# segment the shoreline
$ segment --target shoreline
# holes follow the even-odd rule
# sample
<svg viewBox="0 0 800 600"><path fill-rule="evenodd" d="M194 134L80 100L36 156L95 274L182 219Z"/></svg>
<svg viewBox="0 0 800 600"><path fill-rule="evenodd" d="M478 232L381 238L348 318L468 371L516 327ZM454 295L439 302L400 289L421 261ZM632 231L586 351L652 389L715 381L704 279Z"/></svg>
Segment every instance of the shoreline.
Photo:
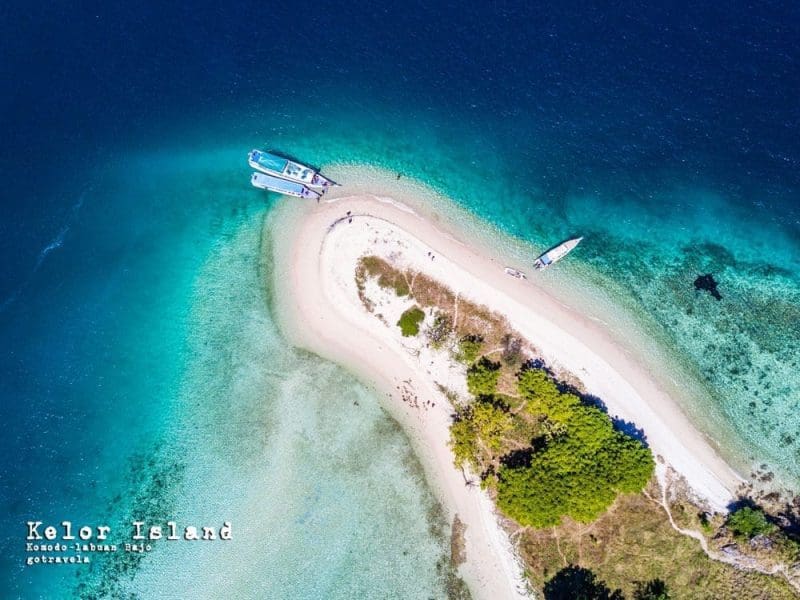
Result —
<svg viewBox="0 0 800 600"><path fill-rule="evenodd" d="M767 466L775 475L768 485L760 485L757 475L762 473L764 460L758 460L752 447L729 420L722 406L691 360L674 349L663 336L661 325L637 306L615 280L608 278L581 261L564 261L557 269L538 273L531 283L562 307L601 328L606 337L651 377L654 381L678 406L717 454L761 494L779 492L783 498L793 498L794 480L774 465ZM448 197L446 192L406 175L400 182L394 173L377 166L358 164L336 164L327 169L340 180L349 182L345 191L335 189L331 197L361 193L395 200L423 218L432 222L448 237L462 245L466 239L470 249L480 255L529 273L532 257L550 247L516 237Z"/></svg>
<svg viewBox="0 0 800 600"><path fill-rule="evenodd" d="M690 487L714 509L724 510L742 480L718 455L670 397L660 389L649 373L611 339L599 324L564 305L534 283L517 281L505 275L497 258L479 254L449 231L443 231L438 220L425 218L401 202L344 189L315 205L298 205L294 200L277 207L269 220L279 234L274 238L276 309L279 324L291 342L336 362L377 386L385 409L403 425L424 467L429 483L451 519L457 514L466 525L467 561L460 572L477 597L524 597L521 570L483 492L466 487L462 473L455 469L448 445L450 410L445 401L437 402L438 409L421 412L400 401L398 385L407 383L416 395L440 399L441 392L390 333L353 297L355 257L372 249L368 238L359 233L364 225L376 227L406 247L413 267L501 314L552 363L581 378L588 391L602 398L611 413L644 428L651 448L685 478ZM354 219L330 226L349 212ZM437 260L427 261L425 250L435 253Z"/></svg>

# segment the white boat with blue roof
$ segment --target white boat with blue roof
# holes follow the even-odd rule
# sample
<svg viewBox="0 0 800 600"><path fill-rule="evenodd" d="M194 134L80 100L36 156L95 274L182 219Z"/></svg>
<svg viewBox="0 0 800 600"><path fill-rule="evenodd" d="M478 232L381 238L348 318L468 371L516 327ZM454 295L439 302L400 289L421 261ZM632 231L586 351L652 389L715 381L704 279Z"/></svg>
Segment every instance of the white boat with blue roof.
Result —
<svg viewBox="0 0 800 600"><path fill-rule="evenodd" d="M275 154L253 148L248 155L248 162L251 167L266 174L297 182L311 187L326 188L338 185L312 168Z"/></svg>
<svg viewBox="0 0 800 600"><path fill-rule="evenodd" d="M539 256L534 262L534 267L538 270L543 270L565 257L570 252L580 243L583 237L579 237L570 239L548 250Z"/></svg>

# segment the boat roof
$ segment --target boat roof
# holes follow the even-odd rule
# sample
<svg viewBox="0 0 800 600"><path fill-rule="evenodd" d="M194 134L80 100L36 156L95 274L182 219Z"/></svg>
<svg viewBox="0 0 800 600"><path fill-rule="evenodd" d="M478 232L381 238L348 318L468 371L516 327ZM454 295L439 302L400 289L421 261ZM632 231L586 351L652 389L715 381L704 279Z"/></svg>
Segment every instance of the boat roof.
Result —
<svg viewBox="0 0 800 600"><path fill-rule="evenodd" d="M263 173L253 173L252 179L266 185L275 192L298 193L302 194L306 187L301 183L296 182L284 179Z"/></svg>
<svg viewBox="0 0 800 600"><path fill-rule="evenodd" d="M284 169L289 162L288 159L266 152L258 150L253 150L251 154L252 160L253 160L265 168L279 172L283 172Z"/></svg>

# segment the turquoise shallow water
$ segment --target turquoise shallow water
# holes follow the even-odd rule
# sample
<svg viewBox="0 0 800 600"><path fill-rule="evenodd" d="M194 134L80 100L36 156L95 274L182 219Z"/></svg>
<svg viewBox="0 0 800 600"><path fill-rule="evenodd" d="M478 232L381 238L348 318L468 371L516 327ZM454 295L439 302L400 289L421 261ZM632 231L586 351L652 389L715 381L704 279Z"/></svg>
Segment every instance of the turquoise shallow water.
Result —
<svg viewBox="0 0 800 600"><path fill-rule="evenodd" d="M129 157L130 171L101 172L84 198L80 213L47 268L57 268L59 260L79 269L91 268L92 256L102 255L110 276L88 290L83 282L60 284L60 298L74 321L68 297L92 298L93 310L67 331L77 379L62 382L74 396L72 410L90 436L69 440L74 449L50 477L65 488L45 487L48 495L15 505L16 519L71 519L83 523L109 523L124 544L133 519L221 525L222 519L233 523L235 540L212 545L160 542L150 554L117 553L83 568L14 567L12 593L33 597L131 593L144 597L181 597L192 587L194 597L220 597L232 593L241 598L288 597L365 597L379 590L409 598L443 597L454 580L448 566L448 529L403 433L379 406L376 396L345 372L317 358L294 350L279 335L269 310L269 258L262 254L262 228L271 200L249 185L245 156L239 146L177 156L167 151ZM16 554L20 543L10 529L4 543ZM84 230L94 228L90 250L80 247ZM48 439L54 434L46 415L38 435ZM110 367L99 372L77 367L106 361ZM47 321L31 332L36 340L47 331ZM116 235L118 223L125 223L124 235ZM114 196L113 205L100 201Z"/></svg>
<svg viewBox="0 0 800 600"><path fill-rule="evenodd" d="M448 581L445 552L447 527L423 482L421 472L402 433L379 408L375 397L346 373L314 357L295 351L277 334L266 304L260 241L265 210L249 213L226 241L214 248L194 281L187 366L179 389L179 408L166 431L165 459L178 465L163 487L150 489L151 494L187 523L216 523L224 519L234 524L234 540L215 544L163 543L143 560L133 581L119 572L122 566L113 567L94 585L112 585L122 593L135 593L143 597L180 597L190 588L194 597L282 598L287 597L345 598L390 595L408 598L443 595Z"/></svg>

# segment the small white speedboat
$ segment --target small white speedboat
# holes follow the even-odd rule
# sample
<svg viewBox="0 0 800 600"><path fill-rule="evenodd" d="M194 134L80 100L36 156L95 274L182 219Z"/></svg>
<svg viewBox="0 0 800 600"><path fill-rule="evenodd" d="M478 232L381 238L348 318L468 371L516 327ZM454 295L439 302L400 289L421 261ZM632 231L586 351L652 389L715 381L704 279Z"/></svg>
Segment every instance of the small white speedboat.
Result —
<svg viewBox="0 0 800 600"><path fill-rule="evenodd" d="M578 237L566 241L548 250L537 258L534 262L534 267L538 270L543 270L565 257L570 252L580 243L583 237Z"/></svg>

